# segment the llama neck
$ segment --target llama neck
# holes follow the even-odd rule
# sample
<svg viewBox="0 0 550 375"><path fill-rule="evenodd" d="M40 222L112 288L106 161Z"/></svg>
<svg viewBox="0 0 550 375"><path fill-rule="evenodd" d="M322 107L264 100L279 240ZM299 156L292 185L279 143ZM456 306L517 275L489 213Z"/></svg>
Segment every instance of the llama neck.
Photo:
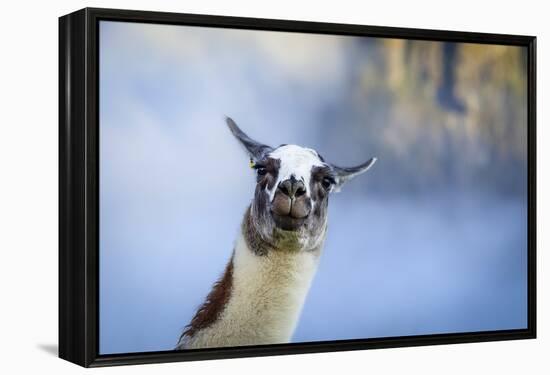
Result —
<svg viewBox="0 0 550 375"><path fill-rule="evenodd" d="M201 328L184 337L181 346L187 348L213 347L285 343L290 341L298 320L305 299L317 267L320 249L305 252L287 251L283 249L274 250L261 255L251 247L242 233L236 242L234 253L225 273L211 293L216 295L216 288L221 289L217 294L223 305L218 311L216 319L206 327ZM225 283L224 287L220 288L221 283Z"/></svg>

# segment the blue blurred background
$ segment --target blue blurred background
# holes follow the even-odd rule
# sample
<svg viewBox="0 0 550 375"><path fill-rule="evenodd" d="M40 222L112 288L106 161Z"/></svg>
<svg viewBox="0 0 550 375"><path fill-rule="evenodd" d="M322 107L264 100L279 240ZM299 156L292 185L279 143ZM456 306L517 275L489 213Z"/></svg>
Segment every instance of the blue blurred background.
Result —
<svg viewBox="0 0 550 375"><path fill-rule="evenodd" d="M184 326L188 323L228 261L244 210L253 196L254 180L247 158L224 125L224 115L229 115L250 135L268 144L294 143L317 149L327 160L341 166L356 165L375 155L380 160L368 173L352 181L330 199L329 232L323 256L292 342L526 328L526 283L527 235L526 54L519 47L207 28L100 21L100 354L173 349Z"/></svg>

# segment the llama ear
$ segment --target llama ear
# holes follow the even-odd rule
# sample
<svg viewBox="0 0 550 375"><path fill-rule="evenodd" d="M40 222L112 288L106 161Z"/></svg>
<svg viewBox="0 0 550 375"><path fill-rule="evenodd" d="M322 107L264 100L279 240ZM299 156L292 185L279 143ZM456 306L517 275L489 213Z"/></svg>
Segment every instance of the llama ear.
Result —
<svg viewBox="0 0 550 375"><path fill-rule="evenodd" d="M258 142L252 139L240 129L234 121L230 117L226 117L226 122L228 126L232 133L237 139L244 147L248 153L250 157L256 161L262 160L266 154L273 150L271 147Z"/></svg>
<svg viewBox="0 0 550 375"><path fill-rule="evenodd" d="M366 162L360 165L353 167L340 167L332 165L333 170L336 178L336 182L333 191L335 192L339 192L344 184L356 176L361 174L367 171L377 160L375 157L370 159Z"/></svg>

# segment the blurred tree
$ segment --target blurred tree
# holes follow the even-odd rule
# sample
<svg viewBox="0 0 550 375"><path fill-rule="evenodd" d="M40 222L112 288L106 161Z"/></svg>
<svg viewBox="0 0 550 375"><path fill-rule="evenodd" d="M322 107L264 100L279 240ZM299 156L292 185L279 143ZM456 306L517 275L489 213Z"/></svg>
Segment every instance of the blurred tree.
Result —
<svg viewBox="0 0 550 375"><path fill-rule="evenodd" d="M465 108L464 103L456 96L454 88L455 88L456 55L457 43L443 43L442 60L442 80L437 93L437 98L440 105L448 110L460 113L465 113Z"/></svg>
<svg viewBox="0 0 550 375"><path fill-rule="evenodd" d="M449 43L393 39L377 39L361 38L349 50L347 88L341 98L323 110L320 121L324 124L326 149L345 150L331 156L331 160L360 160L366 153L379 156L380 162L376 178L364 179L364 188L388 193L406 190L422 192L437 189L466 189L485 190L505 194L525 193L526 184L527 134L527 109L526 52L522 47L510 46ZM342 132L337 125L342 122L353 125L350 131Z"/></svg>

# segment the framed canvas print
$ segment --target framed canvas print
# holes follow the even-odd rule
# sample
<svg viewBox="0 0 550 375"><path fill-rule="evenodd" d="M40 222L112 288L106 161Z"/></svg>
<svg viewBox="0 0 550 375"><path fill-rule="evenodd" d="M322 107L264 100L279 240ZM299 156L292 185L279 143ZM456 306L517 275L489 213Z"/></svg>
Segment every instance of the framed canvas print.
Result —
<svg viewBox="0 0 550 375"><path fill-rule="evenodd" d="M59 19L60 213L59 356L82 366L97 366L531 338L536 337L535 262L535 37L166 13L87 8Z"/></svg>

